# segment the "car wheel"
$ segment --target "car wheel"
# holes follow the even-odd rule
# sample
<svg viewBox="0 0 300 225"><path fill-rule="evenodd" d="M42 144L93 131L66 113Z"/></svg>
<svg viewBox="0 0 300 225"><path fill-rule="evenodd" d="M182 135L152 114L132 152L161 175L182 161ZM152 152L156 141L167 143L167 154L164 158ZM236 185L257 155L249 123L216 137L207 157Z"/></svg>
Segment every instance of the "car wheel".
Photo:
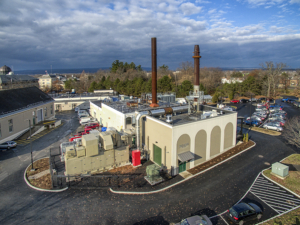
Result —
<svg viewBox="0 0 300 225"><path fill-rule="evenodd" d="M239 223L239 225L243 225L244 223L244 221L242 219Z"/></svg>
<svg viewBox="0 0 300 225"><path fill-rule="evenodd" d="M262 215L263 214L258 214L257 217L257 219L261 219Z"/></svg>

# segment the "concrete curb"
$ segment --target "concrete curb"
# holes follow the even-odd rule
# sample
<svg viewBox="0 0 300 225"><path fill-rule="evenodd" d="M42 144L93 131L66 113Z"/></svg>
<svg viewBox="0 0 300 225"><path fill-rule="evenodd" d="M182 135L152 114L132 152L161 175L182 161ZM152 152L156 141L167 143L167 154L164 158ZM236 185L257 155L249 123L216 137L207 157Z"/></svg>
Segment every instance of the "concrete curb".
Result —
<svg viewBox="0 0 300 225"><path fill-rule="evenodd" d="M207 169L185 179L176 183L161 189L153 191L145 192L135 192L119 191L115 191L111 188L109 189L112 193L119 194L139 195L148 194L152 194L161 192L166 190L177 185L182 183L199 175L211 169L212 169L217 166L231 159L256 146L256 144L255 142L251 140L254 144L255 145L251 146L244 150L232 156L221 162L220 162L213 166Z"/></svg>
<svg viewBox="0 0 300 225"><path fill-rule="evenodd" d="M270 168L264 169L261 173L262 175L271 182L275 183L277 185L286 190L292 194L298 197L299 199L300 197L300 196L289 189L281 185L275 181L269 178L263 174L264 171L269 169L272 167L268 167ZM279 214L273 217L268 219L268 220L263 221L257 224L258 225L258 224L262 224L276 218L286 214L290 212L299 208L300 208L300 204L298 207L291 209L281 214ZM281 162L292 155L296 155L295 154L291 154L291 155L286 157L279 162Z"/></svg>
<svg viewBox="0 0 300 225"><path fill-rule="evenodd" d="M280 136L281 134L279 131L278 134L271 134L267 132L263 131L265 130L267 129L265 129L260 127L256 127L255 129L250 128L252 129L249 130L253 131L265 134L273 136L277 137L275 136ZM262 129L264 130L262 131L258 130L256 130L257 128ZM273 131L276 132L278 131Z"/></svg>
<svg viewBox="0 0 300 225"><path fill-rule="evenodd" d="M31 166L31 162L29 165L29 166L26 167L24 174L24 180L28 186L38 191L49 192L60 192L64 191L68 189L68 187L67 187L63 189L58 190L54 190L42 189L34 186L30 184L31 183L27 180L26 173L27 169ZM40 159L36 160L34 162L38 161L39 160L40 160ZM45 157L45 158L49 158L50 157ZM42 160L43 158L41 158Z"/></svg>

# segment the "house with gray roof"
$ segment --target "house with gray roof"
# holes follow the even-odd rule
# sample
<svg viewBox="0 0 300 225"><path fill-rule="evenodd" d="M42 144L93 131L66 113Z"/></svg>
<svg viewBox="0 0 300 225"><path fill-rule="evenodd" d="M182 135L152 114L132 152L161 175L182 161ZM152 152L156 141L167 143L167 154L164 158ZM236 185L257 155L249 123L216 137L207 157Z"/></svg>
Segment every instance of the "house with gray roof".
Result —
<svg viewBox="0 0 300 225"><path fill-rule="evenodd" d="M43 122L43 121L52 119L55 115L54 108L54 100L48 95L36 87L28 87L24 88L14 89L0 91L0 143L13 140L29 130L29 119L32 126Z"/></svg>

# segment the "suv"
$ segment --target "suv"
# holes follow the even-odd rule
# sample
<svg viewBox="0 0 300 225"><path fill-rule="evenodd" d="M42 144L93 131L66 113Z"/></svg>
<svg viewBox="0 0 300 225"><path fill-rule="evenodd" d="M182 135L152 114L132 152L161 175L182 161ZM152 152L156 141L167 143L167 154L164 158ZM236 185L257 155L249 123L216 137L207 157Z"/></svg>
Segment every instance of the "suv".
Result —
<svg viewBox="0 0 300 225"><path fill-rule="evenodd" d="M250 101L247 99L240 99L240 103L246 103Z"/></svg>
<svg viewBox="0 0 300 225"><path fill-rule="evenodd" d="M7 142L0 144L0 148L3 148L8 149L8 150L17 146L17 143L13 141L7 141Z"/></svg>

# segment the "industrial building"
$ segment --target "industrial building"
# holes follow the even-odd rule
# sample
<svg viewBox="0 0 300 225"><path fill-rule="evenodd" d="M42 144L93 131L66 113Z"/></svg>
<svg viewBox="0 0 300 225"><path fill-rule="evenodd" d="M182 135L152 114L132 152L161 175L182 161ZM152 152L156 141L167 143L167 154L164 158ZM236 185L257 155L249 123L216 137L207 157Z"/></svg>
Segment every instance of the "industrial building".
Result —
<svg viewBox="0 0 300 225"><path fill-rule="evenodd" d="M165 170L170 174L175 175L179 173L192 168L213 158L235 146L236 140L237 113L232 111L222 110L202 104L205 101L209 101L212 96L205 96L199 89L199 62L200 56L199 46L195 46L194 56L195 76L195 81L194 90L186 98L188 105L182 105L174 102L175 97L171 95L167 97L167 101L157 101L159 96L156 91L156 42L155 44L155 52L152 51L152 94L147 96L152 97L152 104L150 105L141 101L105 102L98 101L91 103L90 110L92 116L96 118L104 127L113 127L120 131L124 129L130 129L135 133L137 140L137 149L141 150L142 154Z"/></svg>
<svg viewBox="0 0 300 225"><path fill-rule="evenodd" d="M26 87L28 88L23 88L6 90L0 91L0 143L7 141L11 141L24 133L29 130L29 119L32 126L49 119L54 118L55 114L54 109L54 100L49 96L36 87Z"/></svg>
<svg viewBox="0 0 300 225"><path fill-rule="evenodd" d="M110 154L112 142L115 150L118 146L118 140L122 139L127 140L125 146L134 147L129 150L139 149L143 157L152 161L162 169L173 176L199 165L219 155L235 146L236 142L237 116L237 112L224 110L213 107L203 104L205 100L209 100L209 96L204 96L203 92L199 91L199 59L201 58L198 44L194 48L195 83L193 92L186 98L187 104L180 104L175 102L175 96L171 95L164 97L157 94L156 38L152 38L152 94L148 95L152 100L150 105L147 98L138 100L126 99L122 101L109 101L111 102L98 101L90 102L90 114L99 121L103 126L113 130L113 133L99 132L99 149L94 142L94 157L98 158L93 164L97 170L114 166L118 166L118 163L112 161L105 154ZM72 168L77 167L80 156L75 157L73 146L70 154L72 158L70 162L66 162L66 167L73 159ZM86 150L86 157L92 157L87 154L89 150L84 140L82 143ZM131 146L131 140L133 134L136 138L136 145ZM85 166L91 159L87 159L86 163L82 161ZM104 149L103 153L100 153L101 145ZM129 156L125 151L124 159ZM103 159L108 160L104 164ZM81 170L88 171L82 167ZM160 97L160 101L156 100ZM89 134L91 138L93 134ZM83 140L86 138L82 136Z"/></svg>

